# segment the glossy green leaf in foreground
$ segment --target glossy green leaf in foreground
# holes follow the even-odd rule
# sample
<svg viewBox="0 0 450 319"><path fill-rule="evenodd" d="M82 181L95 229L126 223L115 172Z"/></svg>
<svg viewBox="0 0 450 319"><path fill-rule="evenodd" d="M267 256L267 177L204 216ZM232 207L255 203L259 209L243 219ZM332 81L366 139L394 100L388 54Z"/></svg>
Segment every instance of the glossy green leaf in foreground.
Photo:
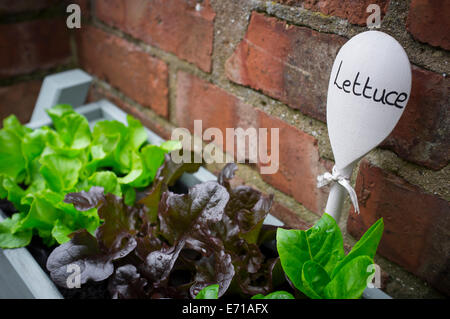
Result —
<svg viewBox="0 0 450 319"><path fill-rule="evenodd" d="M323 299L323 291L326 285L330 282L330 278L326 271L317 263L311 260L303 264L302 271L302 281L304 289L303 292L309 297L313 299Z"/></svg>
<svg viewBox="0 0 450 319"><path fill-rule="evenodd" d="M267 294L265 297L263 294L258 294L252 297L251 299L295 299L293 295L291 293L284 291L278 291Z"/></svg>
<svg viewBox="0 0 450 319"><path fill-rule="evenodd" d="M377 248L382 236L384 228L383 219L381 218L370 227L356 244L355 244L350 252L333 271L332 276L333 278L339 270L349 262L353 259L360 256L367 256L373 259L375 255Z"/></svg>
<svg viewBox="0 0 450 319"><path fill-rule="evenodd" d="M328 272L331 272L339 261L344 258L343 241L341 231L332 217L324 213L322 218L312 227L306 231L300 230L287 230L279 228L277 232L277 248L283 268L290 279L299 290L303 291L303 281L301 280L303 264L309 261L314 261L322 267Z"/></svg>
<svg viewBox="0 0 450 319"><path fill-rule="evenodd" d="M196 295L195 299L218 299L219 286L218 284L214 284L204 288Z"/></svg>
<svg viewBox="0 0 450 319"><path fill-rule="evenodd" d="M367 285L367 279L372 274L368 270L368 266L372 264L374 256L383 232L383 219L378 220L355 245L349 254L345 256L341 231L332 217L325 213L320 220L312 227L306 231L300 230L286 230L281 228L277 229L277 248L283 270L294 285L298 289L310 298L359 298Z"/></svg>
<svg viewBox="0 0 450 319"><path fill-rule="evenodd" d="M327 299L356 299L360 297L367 286L367 280L370 275L372 275L373 271L369 271L370 267L369 266L373 264L373 259L367 256L358 256L347 263L336 273L332 280L328 283L324 289L324 294Z"/></svg>

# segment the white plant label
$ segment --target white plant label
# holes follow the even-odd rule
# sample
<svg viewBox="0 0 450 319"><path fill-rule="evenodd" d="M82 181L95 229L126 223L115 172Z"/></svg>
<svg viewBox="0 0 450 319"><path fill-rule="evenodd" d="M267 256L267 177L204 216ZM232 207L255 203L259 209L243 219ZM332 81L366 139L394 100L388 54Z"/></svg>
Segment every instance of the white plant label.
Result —
<svg viewBox="0 0 450 319"><path fill-rule="evenodd" d="M411 86L411 67L407 56L401 45L390 35L377 31L368 31L359 34L349 40L340 50L335 60L330 77L327 100L327 123L331 144L335 159L336 167L341 169L358 160L379 144L389 135L396 125L404 111L410 96Z"/></svg>

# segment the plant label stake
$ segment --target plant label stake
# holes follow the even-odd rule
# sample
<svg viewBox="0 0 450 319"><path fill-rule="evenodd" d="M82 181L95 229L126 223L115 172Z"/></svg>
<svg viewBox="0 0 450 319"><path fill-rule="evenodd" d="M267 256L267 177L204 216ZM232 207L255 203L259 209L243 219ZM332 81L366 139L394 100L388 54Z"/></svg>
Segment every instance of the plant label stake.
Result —
<svg viewBox="0 0 450 319"><path fill-rule="evenodd" d="M330 77L327 100L327 123L329 135L335 162L332 173L326 173L318 177L318 188L333 182L326 207L325 212L331 215L338 223L346 190L349 194L356 211L360 213L356 194L349 181L355 163L384 140L393 130L403 113L409 99L411 87L411 67L407 56L401 45L392 37L382 32L376 31L368 31L359 34L349 40L340 50L335 60Z"/></svg>

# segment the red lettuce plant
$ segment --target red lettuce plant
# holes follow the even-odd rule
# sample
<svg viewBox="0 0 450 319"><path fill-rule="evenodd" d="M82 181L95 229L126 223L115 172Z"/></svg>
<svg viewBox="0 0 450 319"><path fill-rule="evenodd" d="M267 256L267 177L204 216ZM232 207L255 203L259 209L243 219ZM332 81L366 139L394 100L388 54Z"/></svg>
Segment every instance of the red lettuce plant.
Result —
<svg viewBox="0 0 450 319"><path fill-rule="evenodd" d="M204 288L211 285L218 285L218 298L226 293L250 296L257 294L266 294L272 290L272 280L274 269L280 269L278 258L265 256L261 250L261 243L275 239L275 230L263 230L263 222L272 205L272 197L268 197L248 186L231 187L230 182L237 168L235 164L228 164L221 173L217 182L206 182L193 186L187 194L175 194L168 189L184 171L192 172L198 170L199 164L175 164L167 154L164 165L159 169L149 193L133 206L124 205L123 199L112 194L105 195L101 187L92 187L89 191L67 194L64 202L73 204L78 211L86 211L96 207L103 222L93 235L84 230L73 233L70 241L56 248L48 258L47 266L53 280L62 287L66 287L74 264L80 268L80 283L108 280L108 290L113 298L194 298Z"/></svg>

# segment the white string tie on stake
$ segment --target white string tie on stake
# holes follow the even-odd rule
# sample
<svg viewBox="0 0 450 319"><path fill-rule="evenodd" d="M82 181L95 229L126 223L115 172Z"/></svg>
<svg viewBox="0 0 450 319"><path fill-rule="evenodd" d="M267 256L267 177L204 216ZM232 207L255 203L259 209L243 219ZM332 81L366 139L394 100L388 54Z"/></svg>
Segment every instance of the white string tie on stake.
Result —
<svg viewBox="0 0 450 319"><path fill-rule="evenodd" d="M360 214L358 202L357 195L353 187L352 187L348 178L340 174L334 165L331 173L327 172L317 177L317 188L323 187L333 182L338 183L345 188L349 195L356 212Z"/></svg>

